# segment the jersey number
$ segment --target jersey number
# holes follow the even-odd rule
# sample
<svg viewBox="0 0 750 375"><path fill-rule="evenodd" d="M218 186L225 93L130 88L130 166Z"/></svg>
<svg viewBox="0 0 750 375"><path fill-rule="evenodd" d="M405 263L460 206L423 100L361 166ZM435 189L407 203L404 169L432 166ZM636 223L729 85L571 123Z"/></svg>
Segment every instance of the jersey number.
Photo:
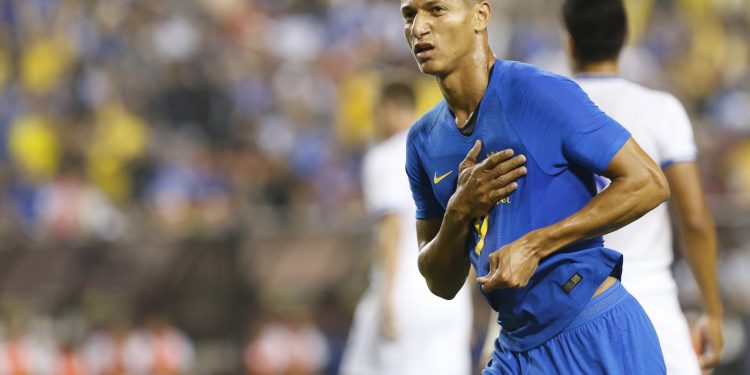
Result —
<svg viewBox="0 0 750 375"><path fill-rule="evenodd" d="M488 223L489 217L486 216L479 218L475 221L474 228L479 237L479 238L475 247L475 251L476 255L480 255L482 250L484 246L485 237L487 233L488 227Z"/></svg>

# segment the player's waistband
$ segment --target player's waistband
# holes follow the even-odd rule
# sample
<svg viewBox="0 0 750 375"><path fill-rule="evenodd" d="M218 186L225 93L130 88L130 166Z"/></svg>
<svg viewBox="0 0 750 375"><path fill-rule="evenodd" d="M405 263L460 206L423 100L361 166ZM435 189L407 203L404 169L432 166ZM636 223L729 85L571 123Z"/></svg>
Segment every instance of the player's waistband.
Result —
<svg viewBox="0 0 750 375"><path fill-rule="evenodd" d="M608 310L630 295L619 280L609 288L599 295L589 301L586 306L566 328L566 330L574 327Z"/></svg>

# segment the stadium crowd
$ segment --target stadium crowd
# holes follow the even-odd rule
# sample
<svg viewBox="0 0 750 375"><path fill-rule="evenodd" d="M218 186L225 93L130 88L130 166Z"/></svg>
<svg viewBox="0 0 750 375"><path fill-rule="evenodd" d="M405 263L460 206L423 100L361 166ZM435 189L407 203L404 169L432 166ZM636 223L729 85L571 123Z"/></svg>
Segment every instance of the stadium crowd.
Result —
<svg viewBox="0 0 750 375"><path fill-rule="evenodd" d="M433 81L419 76L403 40L401 20L395 3L383 0L0 0L0 374L237 374L335 374L354 303L367 281L369 223L363 212L359 182L361 155L377 136L373 109L381 80L396 73L416 83L421 111L429 108L441 97ZM717 375L750 372L750 280L746 271L750 264L750 62L750 2L694 0L632 1L626 1L633 15L631 45L626 53L623 74L647 85L675 93L690 112L695 128L704 182L720 235L722 289L728 310L725 361ZM499 57L536 63L551 70L565 74L557 0L517 0L494 3L496 18L490 40ZM692 279L679 278L685 308L698 306Z"/></svg>

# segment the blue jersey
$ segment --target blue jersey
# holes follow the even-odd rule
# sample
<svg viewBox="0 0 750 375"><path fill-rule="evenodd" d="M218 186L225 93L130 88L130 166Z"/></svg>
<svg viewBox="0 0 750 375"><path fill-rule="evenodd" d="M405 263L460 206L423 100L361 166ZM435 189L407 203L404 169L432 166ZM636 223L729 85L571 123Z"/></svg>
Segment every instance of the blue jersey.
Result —
<svg viewBox="0 0 750 375"><path fill-rule="evenodd" d="M518 188L513 194L494 207L487 217L476 220L466 248L477 274L482 277L488 273L488 255L531 231L560 221L581 209L597 194L595 175L603 172L617 152L630 137L628 131L597 108L574 82L526 64L499 60L495 64L487 89L480 103L473 134L467 136L461 133L447 105L444 100L414 124L408 136L406 168L417 209L417 220L442 219L449 199L455 191L459 165L477 140L483 140L480 162L489 154L510 148L526 157L527 175L518 181ZM598 237L570 245L541 260L536 272L526 287L499 289L485 295L492 308L499 312L498 322L503 326L499 343L510 350L523 351L538 346L563 330L586 305L597 288L610 275L620 278L622 254L604 247L602 238Z"/></svg>

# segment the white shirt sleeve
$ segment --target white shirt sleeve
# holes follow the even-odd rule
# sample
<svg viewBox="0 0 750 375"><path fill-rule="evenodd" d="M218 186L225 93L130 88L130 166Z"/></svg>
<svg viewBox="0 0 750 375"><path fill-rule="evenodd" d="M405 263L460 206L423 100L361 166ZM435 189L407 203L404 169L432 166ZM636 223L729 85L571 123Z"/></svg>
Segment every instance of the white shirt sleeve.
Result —
<svg viewBox="0 0 750 375"><path fill-rule="evenodd" d="M396 162L398 158L389 157L390 150L381 144L372 149L366 154L363 164L363 191L366 208L369 214L377 216L398 212L403 205L403 181L405 173L403 163Z"/></svg>
<svg viewBox="0 0 750 375"><path fill-rule="evenodd" d="M697 153L692 127L688 116L683 106L675 97L668 95L664 103L662 120L658 132L658 145L661 156L661 167L664 169L675 163L695 161Z"/></svg>

